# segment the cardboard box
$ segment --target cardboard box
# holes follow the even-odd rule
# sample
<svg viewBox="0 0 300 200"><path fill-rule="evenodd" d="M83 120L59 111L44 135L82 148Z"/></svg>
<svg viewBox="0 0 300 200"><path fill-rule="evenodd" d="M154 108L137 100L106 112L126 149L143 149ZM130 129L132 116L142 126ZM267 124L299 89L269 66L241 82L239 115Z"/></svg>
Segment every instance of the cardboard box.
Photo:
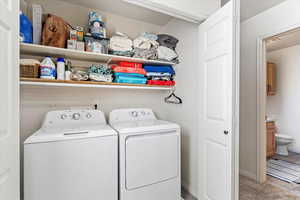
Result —
<svg viewBox="0 0 300 200"><path fill-rule="evenodd" d="M35 44L39 44L41 43L42 25L42 20L43 10L41 5L37 4L32 4L32 16L33 34L33 43Z"/></svg>
<svg viewBox="0 0 300 200"><path fill-rule="evenodd" d="M75 40L68 40L67 43L67 48L70 49L76 50L77 46L77 41Z"/></svg>
<svg viewBox="0 0 300 200"><path fill-rule="evenodd" d="M83 42L77 41L76 48L77 50L81 51L85 51L85 43Z"/></svg>

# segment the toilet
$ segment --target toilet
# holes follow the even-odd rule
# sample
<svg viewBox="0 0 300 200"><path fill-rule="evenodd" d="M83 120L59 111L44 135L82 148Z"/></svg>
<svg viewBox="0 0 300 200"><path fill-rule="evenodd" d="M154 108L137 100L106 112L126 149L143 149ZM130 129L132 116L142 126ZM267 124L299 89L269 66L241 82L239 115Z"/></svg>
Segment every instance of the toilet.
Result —
<svg viewBox="0 0 300 200"><path fill-rule="evenodd" d="M276 137L276 141L277 147L276 154L286 156L288 156L288 145L292 143L293 142L293 138L290 136L286 135L276 134L275 137Z"/></svg>

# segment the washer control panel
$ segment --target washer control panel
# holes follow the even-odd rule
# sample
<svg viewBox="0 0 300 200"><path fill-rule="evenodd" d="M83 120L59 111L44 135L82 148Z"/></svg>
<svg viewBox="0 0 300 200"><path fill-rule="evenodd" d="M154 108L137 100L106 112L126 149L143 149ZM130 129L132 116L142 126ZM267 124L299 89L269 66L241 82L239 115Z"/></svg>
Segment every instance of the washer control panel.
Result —
<svg viewBox="0 0 300 200"><path fill-rule="evenodd" d="M113 110L110 114L110 115L109 119L110 123L123 122L129 121L146 120L155 120L156 118L152 110L150 109L146 109L146 108L144 109L123 109Z"/></svg>
<svg viewBox="0 0 300 200"><path fill-rule="evenodd" d="M98 110L62 110L60 111L52 111L48 112L46 116L43 124L47 126L56 125L65 125L84 124L96 124L94 125L101 124L106 124L106 119L105 121L104 113Z"/></svg>

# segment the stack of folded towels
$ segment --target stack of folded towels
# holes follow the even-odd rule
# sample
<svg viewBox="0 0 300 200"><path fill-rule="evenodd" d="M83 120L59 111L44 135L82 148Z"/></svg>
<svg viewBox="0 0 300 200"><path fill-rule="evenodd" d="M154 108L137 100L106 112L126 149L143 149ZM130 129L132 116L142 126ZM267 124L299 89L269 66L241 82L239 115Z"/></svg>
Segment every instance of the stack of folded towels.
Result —
<svg viewBox="0 0 300 200"><path fill-rule="evenodd" d="M175 76L175 72L172 66L170 65L156 66L146 65L145 64L144 69L146 72L147 80L148 78L147 84L152 85L164 85L171 86L175 85L174 76Z"/></svg>
<svg viewBox="0 0 300 200"><path fill-rule="evenodd" d="M122 33L118 32L116 32L114 36L111 37L109 45L109 53L115 55L131 57L133 54L133 47L132 49L133 44L132 40L126 35Z"/></svg>
<svg viewBox="0 0 300 200"><path fill-rule="evenodd" d="M142 64L138 63L126 62L120 62L119 65L112 65L111 67L114 73L114 82L119 83L138 84L146 84L147 82L147 78L145 77L146 73L146 71L142 68Z"/></svg>

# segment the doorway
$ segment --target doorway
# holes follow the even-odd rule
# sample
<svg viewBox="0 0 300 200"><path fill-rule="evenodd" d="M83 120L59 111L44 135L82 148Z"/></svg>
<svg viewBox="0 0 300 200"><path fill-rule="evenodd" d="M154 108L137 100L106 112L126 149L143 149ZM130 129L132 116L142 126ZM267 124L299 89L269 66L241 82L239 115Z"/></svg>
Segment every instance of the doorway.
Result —
<svg viewBox="0 0 300 200"><path fill-rule="evenodd" d="M297 149L297 142L294 138L291 128L291 121L293 121L293 115L298 115L297 109L291 103L297 95L297 85L292 82L295 80L300 80L300 76L296 76L297 73L293 72L293 68L298 69L297 65L293 67L296 63L298 58L297 53L293 56L293 51L297 51L298 47L300 51L300 30L299 26L294 26L259 38L257 48L257 78L257 144L258 151L257 160L257 179L259 183L270 182L280 185L284 189L291 191L296 195L300 197L300 192L294 189L299 187L300 181L300 150Z"/></svg>

